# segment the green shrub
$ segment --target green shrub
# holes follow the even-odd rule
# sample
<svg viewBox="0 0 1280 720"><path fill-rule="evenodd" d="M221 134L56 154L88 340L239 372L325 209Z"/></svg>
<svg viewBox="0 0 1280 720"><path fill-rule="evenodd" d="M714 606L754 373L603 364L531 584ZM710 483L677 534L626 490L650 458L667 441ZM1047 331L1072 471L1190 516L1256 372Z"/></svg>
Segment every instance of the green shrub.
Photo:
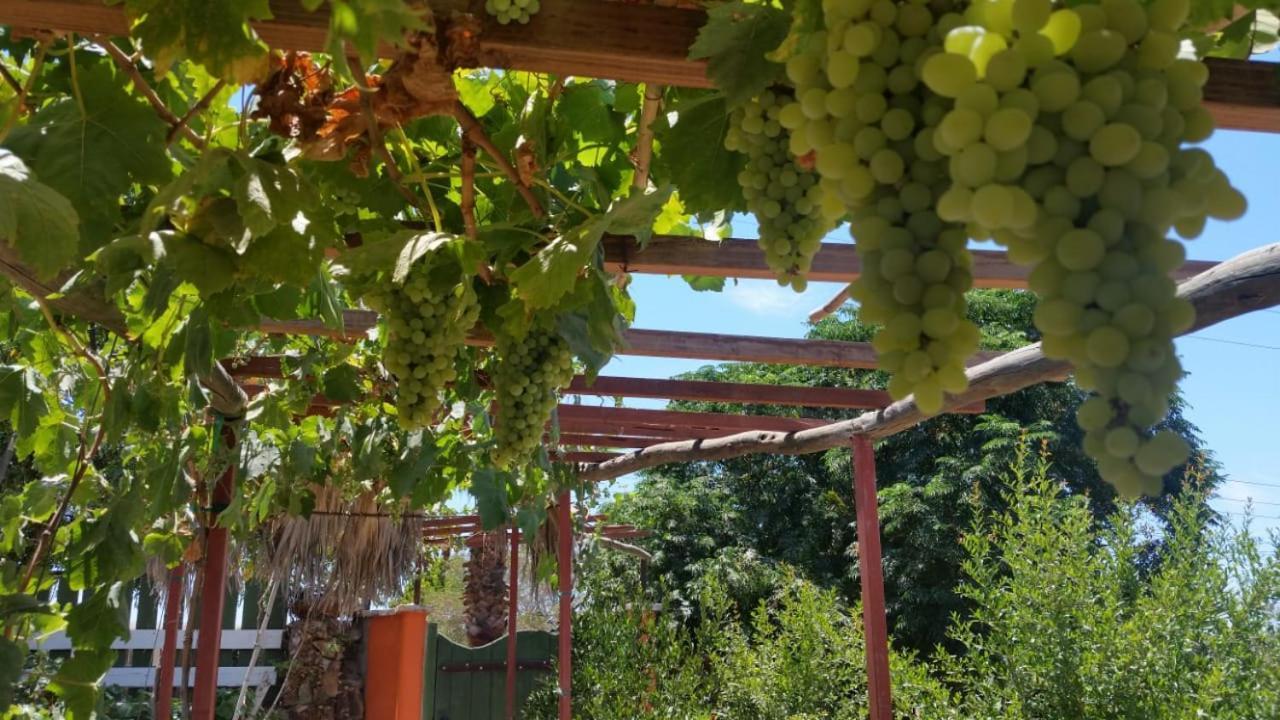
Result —
<svg viewBox="0 0 1280 720"><path fill-rule="evenodd" d="M1006 509L983 518L959 540L965 554L963 596L974 607L972 614L954 617L947 634L959 652L939 652L926 662L910 655L891 656L896 717L923 720L1184 720L1275 720L1280 717L1280 560L1243 529L1212 524L1203 498L1189 496L1173 502L1164 534L1145 511L1131 506L1099 521L1084 497L1070 495L1049 476L1047 460L1027 469L1025 453L1011 473ZM703 720L852 720L866 717L866 687L860 610L846 606L836 594L780 568L781 581L768 599L744 617L733 600L741 595L716 572L702 575L701 616L682 621L678 611L643 612L630 601L644 596L636 583L616 576L590 592L586 609L575 619L574 717L585 720L676 719ZM554 682L537 692L526 717L555 718Z"/></svg>
<svg viewBox="0 0 1280 720"><path fill-rule="evenodd" d="M1268 557L1247 529L1210 526L1202 499L1185 497L1174 505L1160 554L1152 558L1146 551L1151 542L1142 529L1147 518L1136 508L1117 512L1100 531L1082 498L1063 498L1042 463L1024 483L1017 472L1006 513L978 524L962 541L968 555L962 592L976 607L971 617L954 619L951 635L965 651L942 659L939 669L953 685L965 718L1053 718L1161 720L1179 718L1249 719L1280 718L1280 562L1274 552Z"/></svg>

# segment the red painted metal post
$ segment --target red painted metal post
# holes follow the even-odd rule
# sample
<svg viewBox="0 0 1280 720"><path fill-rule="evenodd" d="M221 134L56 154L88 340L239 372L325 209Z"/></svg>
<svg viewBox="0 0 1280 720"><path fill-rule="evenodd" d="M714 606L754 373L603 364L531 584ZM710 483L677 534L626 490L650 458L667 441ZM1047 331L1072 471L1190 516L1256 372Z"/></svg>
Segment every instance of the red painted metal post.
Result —
<svg viewBox="0 0 1280 720"><path fill-rule="evenodd" d="M517 650L519 579L519 557L520 535L514 524L510 529L509 576L509 607L506 676L506 720L515 720L516 710Z"/></svg>
<svg viewBox="0 0 1280 720"><path fill-rule="evenodd" d="M217 516L231 501L235 480L235 465L233 461L219 478L214 488L206 536L204 580L202 591L197 652L195 688L191 720L214 720L215 715L222 623L227 575L227 559L229 540L227 528L217 525ZM237 440L234 428L223 424L222 438L228 447L234 447Z"/></svg>
<svg viewBox="0 0 1280 720"><path fill-rule="evenodd" d="M887 626L878 515L874 451L871 438L857 434L853 439L854 488L859 561L861 581L870 720L892 720L891 686L889 664Z"/></svg>
<svg viewBox="0 0 1280 720"><path fill-rule="evenodd" d="M177 636L181 621L185 573L185 565L179 564L169 570L164 619L163 624L164 639L156 681L154 700L154 720L169 720L172 715L172 700L177 649Z"/></svg>
<svg viewBox="0 0 1280 720"><path fill-rule="evenodd" d="M572 657L571 621L573 580L572 575L573 551L573 540L571 502L569 490L565 490L558 495L557 504L558 515L557 526L558 534L559 606L558 668L560 693L558 709L559 720L572 720Z"/></svg>

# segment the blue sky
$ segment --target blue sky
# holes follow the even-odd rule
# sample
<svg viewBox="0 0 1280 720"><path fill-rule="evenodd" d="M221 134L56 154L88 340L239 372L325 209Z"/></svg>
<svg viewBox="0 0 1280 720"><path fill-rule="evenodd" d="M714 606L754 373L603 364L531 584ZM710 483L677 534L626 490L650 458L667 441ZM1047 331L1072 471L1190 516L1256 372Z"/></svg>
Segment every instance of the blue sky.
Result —
<svg viewBox="0 0 1280 720"><path fill-rule="evenodd" d="M1269 310L1224 322L1178 341L1178 348L1188 375L1182 385L1190 419L1199 427L1206 443L1229 476L1213 506L1239 521L1249 499L1255 500L1253 530L1260 535L1268 528L1280 528L1280 434L1277 416L1280 400L1280 310ZM840 285L814 282L802 295L768 281L730 282L722 293L692 291L679 277L636 275L630 287L637 304L636 328L644 328L801 338L807 330L807 314L833 296ZM1280 163L1280 135L1219 131L1206 146L1251 203L1247 216L1232 224L1212 223L1201 238L1188 243L1188 258L1203 260L1225 260L1247 250L1280 241L1273 229L1280 228L1280 192L1271 162ZM603 374L637 377L666 377L702 366L705 362L623 356L609 363ZM734 237L756 238L754 220L740 217L734 221ZM846 229L835 231L828 241L851 242ZM661 407L661 402L628 401L630 407ZM624 478L613 489L624 490L630 483Z"/></svg>

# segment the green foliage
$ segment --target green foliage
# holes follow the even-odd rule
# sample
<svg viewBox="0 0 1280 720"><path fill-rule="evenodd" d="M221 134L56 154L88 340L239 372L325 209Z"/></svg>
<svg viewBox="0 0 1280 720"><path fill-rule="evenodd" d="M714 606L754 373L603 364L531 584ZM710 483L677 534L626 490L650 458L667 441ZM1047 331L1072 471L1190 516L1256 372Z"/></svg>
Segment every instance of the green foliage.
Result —
<svg viewBox="0 0 1280 720"><path fill-rule="evenodd" d="M79 239L78 220L75 210L64 196L35 179L23 161L7 150L0 149L0 233L17 252L21 258L44 276L52 276L75 257Z"/></svg>
<svg viewBox="0 0 1280 720"><path fill-rule="evenodd" d="M737 0L713 6L708 12L708 19L690 49L690 58L707 60L708 75L723 93L730 108L741 105L767 88L780 77L782 68L765 57L787 36L790 20L787 13L769 4L753 4Z"/></svg>
<svg viewBox="0 0 1280 720"><path fill-rule="evenodd" d="M1114 508L1114 492L1098 476L1092 461L1083 455L1074 415L1084 395L1070 384L1046 384L989 401L985 415L943 415L877 444L877 475L881 484L881 522L891 623L898 643L924 654L946 640L946 621L953 613L966 611L968 601L956 592L963 553L958 541L977 513L1004 508L1005 472L1023 443L1043 443L1054 456L1058 475L1072 492L1088 498L1095 515L1102 518ZM694 604L708 574L723 576L729 558L751 558L751 563L734 563L729 584L744 611L770 591L770 578L779 564L791 565L812 581L856 597L858 577L850 556L855 539L849 452L839 450L812 456L763 456L667 468L647 474L632 494L620 498L612 512L629 522L661 531L647 543L655 553L654 571L666 580L674 602ZM886 378L879 372L740 364L707 367L688 375L689 379L839 387L882 388ZM1007 291L971 292L970 316L983 330L985 348L1009 350L1035 339L1031 318L1035 300L1027 294ZM867 342L872 331L849 309L814 326L810 338ZM796 414L791 408L677 402L678 409L757 414ZM1184 469L1166 478L1167 495L1146 505L1161 518L1184 487ZM1168 424L1199 448L1195 429L1176 409ZM804 412L808 415L837 419L840 412ZM1218 481L1209 463L1206 483Z"/></svg>
<svg viewBox="0 0 1280 720"><path fill-rule="evenodd" d="M1120 510L1101 531L1081 498L1064 498L1043 467L1018 469L1005 513L981 520L962 540L967 556L962 594L974 604L974 614L952 625L963 654L945 658L942 667L949 681L964 689L957 694L963 717L1179 718L1263 718L1280 714L1280 556L1267 550L1244 528L1210 525L1200 496L1190 496L1171 507L1169 528L1153 568L1149 560L1154 540L1143 527L1147 519L1139 509Z"/></svg>
<svg viewBox="0 0 1280 720"><path fill-rule="evenodd" d="M895 716L928 719L1140 718L1158 720L1193 717L1234 718L1276 717L1280 699L1280 555L1261 546L1244 527L1215 526L1208 520L1202 496L1193 492L1172 505L1166 530L1154 530L1146 509L1128 505L1100 521L1083 497L1066 493L1044 460L1031 467L1023 444L1005 474L1004 509L982 510L960 541L964 577L961 589L973 612L955 615L945 626L958 650L924 660L908 653L891 655ZM590 600L575 619L575 718L859 718L867 716L861 613L833 594L782 570L772 593L742 612L729 589L715 581L703 585L697 623L685 622L678 606L642 611L644 594L625 565L589 574ZM553 693L543 690L526 710L533 717L554 717Z"/></svg>
<svg viewBox="0 0 1280 720"><path fill-rule="evenodd" d="M268 49L249 25L250 21L272 18L268 0L232 0L228 2L209 3L198 0L125 0L125 10L135 21L132 31L164 72L184 56L201 65L210 73L242 83L252 82L260 77L266 67Z"/></svg>

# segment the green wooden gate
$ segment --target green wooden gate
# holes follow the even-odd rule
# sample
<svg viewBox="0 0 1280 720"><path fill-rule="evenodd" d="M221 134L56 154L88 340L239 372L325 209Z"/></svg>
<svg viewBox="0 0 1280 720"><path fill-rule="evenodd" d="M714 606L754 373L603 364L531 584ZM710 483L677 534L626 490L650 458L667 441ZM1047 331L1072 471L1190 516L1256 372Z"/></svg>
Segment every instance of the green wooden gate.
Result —
<svg viewBox="0 0 1280 720"><path fill-rule="evenodd" d="M439 634L433 622L427 629L424 687L423 720L502 720L505 715L505 694L507 638L503 637L485 646L474 648L462 646ZM556 635L541 631L519 631L517 642L517 707L521 707L534 686L551 672L557 644Z"/></svg>

